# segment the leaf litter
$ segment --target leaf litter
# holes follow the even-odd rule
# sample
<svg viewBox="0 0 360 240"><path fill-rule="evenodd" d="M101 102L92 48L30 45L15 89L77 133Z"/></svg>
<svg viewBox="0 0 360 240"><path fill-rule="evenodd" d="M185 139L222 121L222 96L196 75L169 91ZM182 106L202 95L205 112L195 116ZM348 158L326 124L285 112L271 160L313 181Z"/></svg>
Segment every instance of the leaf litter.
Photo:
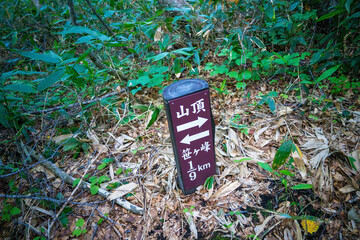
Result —
<svg viewBox="0 0 360 240"><path fill-rule="evenodd" d="M194 194L184 196L177 186L177 173L165 114L161 110L158 119L147 129L151 114L146 118L132 121L120 126L118 121L112 121L86 132L86 137L81 140L90 143L91 149L75 161L67 156L60 165L69 174L75 177L81 176L86 166L96 153L100 153L99 158L89 170L98 177L97 167L101 159L110 158L115 159L108 167L102 170L100 175L107 175L112 180L99 185L104 189L113 184L119 184L118 188L111 190L110 200L123 198L144 210L142 215L137 215L87 192L80 193L82 203L103 201L94 208L88 206L80 207L73 206L73 214L69 216L70 228L64 231L61 225L57 227L54 239L62 239L71 238L77 215L95 222L105 219L101 224L89 225L87 236L95 235L97 239L111 238L150 239L213 239L219 236L242 239L246 237L270 239L328 239L336 237L340 228L345 239L355 239L359 234L359 204L360 199L359 182L359 136L352 132L343 123L315 122L299 117L299 111L289 107L281 107L275 116L268 108L260 109L253 105L244 105L242 98L232 93L220 97L211 89L213 110L216 126L215 146L217 170L213 185L210 189L200 186ZM277 177L272 173L259 166L258 161L271 166L283 139L293 139L296 150L289 152L287 146L281 158L286 163L277 170L292 170L294 177L285 177L289 186L287 190ZM248 130L247 134L231 122L236 114L242 114L238 124L246 125ZM323 222L313 231L303 229L307 221ZM299 184L313 184L313 189L294 190L289 187ZM143 104L153 104L154 95L144 93ZM53 140L58 144L74 135L57 135ZM33 206L34 210L45 215L54 214L46 208ZM359 115L353 114L353 118L345 121L357 127ZM65 198L69 196L63 184L57 184L56 188L64 193ZM47 173L44 168L35 168L35 174ZM39 219L33 225L37 227L46 222ZM120 116L125 116L127 112L119 112Z"/></svg>

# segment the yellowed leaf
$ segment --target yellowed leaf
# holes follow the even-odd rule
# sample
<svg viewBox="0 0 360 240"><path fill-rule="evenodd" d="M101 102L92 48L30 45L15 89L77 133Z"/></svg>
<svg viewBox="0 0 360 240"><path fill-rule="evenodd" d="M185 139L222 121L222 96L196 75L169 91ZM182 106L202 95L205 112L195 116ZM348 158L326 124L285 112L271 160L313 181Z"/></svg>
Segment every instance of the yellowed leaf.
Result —
<svg viewBox="0 0 360 240"><path fill-rule="evenodd" d="M297 157L293 157L295 164L299 171L302 178L305 179L307 175L307 173L305 165L302 159Z"/></svg>
<svg viewBox="0 0 360 240"><path fill-rule="evenodd" d="M160 25L156 30L154 35L154 39L155 43L156 41L160 41L162 37L162 29Z"/></svg>
<svg viewBox="0 0 360 240"><path fill-rule="evenodd" d="M320 223L316 222L317 221L306 220L302 220L301 223L301 225L305 231L311 234L315 232L319 229Z"/></svg>
<svg viewBox="0 0 360 240"><path fill-rule="evenodd" d="M298 146L298 145L295 144L296 149L297 149L296 153L298 154L300 158L303 158L303 154Z"/></svg>

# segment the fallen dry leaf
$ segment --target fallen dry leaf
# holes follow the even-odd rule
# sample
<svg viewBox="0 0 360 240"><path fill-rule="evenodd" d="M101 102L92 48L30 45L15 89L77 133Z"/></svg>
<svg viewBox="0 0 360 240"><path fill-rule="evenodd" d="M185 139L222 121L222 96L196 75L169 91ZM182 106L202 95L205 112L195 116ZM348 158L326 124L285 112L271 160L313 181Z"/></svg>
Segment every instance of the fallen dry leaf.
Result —
<svg viewBox="0 0 360 240"><path fill-rule="evenodd" d="M63 141L68 139L74 136L74 134L64 134L62 135L61 135L53 137L52 141L53 140L56 144L57 142L57 144L62 142Z"/></svg>
<svg viewBox="0 0 360 240"><path fill-rule="evenodd" d="M353 186L349 185L347 185L339 189L340 192L345 194L348 193L356 191L356 190Z"/></svg>
<svg viewBox="0 0 360 240"><path fill-rule="evenodd" d="M223 197L228 195L233 191L238 188L241 184L239 181L234 181L236 182L230 182L225 185L218 190L218 191L213 194L212 199L215 199L220 196Z"/></svg>
<svg viewBox="0 0 360 240"><path fill-rule="evenodd" d="M128 183L128 184L118 187L115 191L108 196L108 198L110 201L123 196L130 192L132 192L136 187L137 189L138 184L134 183Z"/></svg>

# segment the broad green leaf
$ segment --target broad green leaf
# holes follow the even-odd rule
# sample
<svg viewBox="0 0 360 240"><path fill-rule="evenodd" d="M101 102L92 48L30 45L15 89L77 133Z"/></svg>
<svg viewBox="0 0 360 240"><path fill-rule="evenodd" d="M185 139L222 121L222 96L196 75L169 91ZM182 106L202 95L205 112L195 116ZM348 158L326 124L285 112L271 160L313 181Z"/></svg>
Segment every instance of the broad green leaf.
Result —
<svg viewBox="0 0 360 240"><path fill-rule="evenodd" d="M243 79L247 79L246 80L251 78L252 74L249 70L245 70L245 72L243 74Z"/></svg>
<svg viewBox="0 0 360 240"><path fill-rule="evenodd" d="M350 13L350 9L351 3L354 1L352 0L346 0L345 5L345 9L346 9L348 13Z"/></svg>
<svg viewBox="0 0 360 240"><path fill-rule="evenodd" d="M234 160L234 162L238 163L251 160L253 159L250 157L244 157L246 158L238 159Z"/></svg>
<svg viewBox="0 0 360 240"><path fill-rule="evenodd" d="M309 184L299 184L292 187L292 189L298 190L305 189L309 189L313 188L313 185Z"/></svg>
<svg viewBox="0 0 360 240"><path fill-rule="evenodd" d="M81 235L82 231L80 228L76 228L73 232L73 236L74 235L77 237Z"/></svg>
<svg viewBox="0 0 360 240"><path fill-rule="evenodd" d="M314 82L306 80L304 80L299 83L301 84L314 84Z"/></svg>
<svg viewBox="0 0 360 240"><path fill-rule="evenodd" d="M238 73L234 71L232 71L226 74L230 77L232 77L236 79L238 78Z"/></svg>
<svg viewBox="0 0 360 240"><path fill-rule="evenodd" d="M266 16L271 19L275 19L275 13L274 9L270 3L268 3L266 7L265 12Z"/></svg>
<svg viewBox="0 0 360 240"><path fill-rule="evenodd" d="M112 40L110 39L112 38L103 34L99 34L98 37L99 40L103 42L108 41Z"/></svg>
<svg viewBox="0 0 360 240"><path fill-rule="evenodd" d="M293 217L291 215L284 213L280 213L279 216L281 218L287 218L291 219Z"/></svg>
<svg viewBox="0 0 360 240"><path fill-rule="evenodd" d="M244 82L237 82L236 87L237 89L241 89L245 90L246 87L246 83Z"/></svg>
<svg viewBox="0 0 360 240"><path fill-rule="evenodd" d="M81 179L80 178L76 178L78 179L75 179L73 183L73 187L76 187L79 183Z"/></svg>
<svg viewBox="0 0 360 240"><path fill-rule="evenodd" d="M79 144L77 143L72 143L64 145L63 150L65 151L69 151L75 149L77 147L78 147Z"/></svg>
<svg viewBox="0 0 360 240"><path fill-rule="evenodd" d="M10 84L5 86L3 89L6 90L16 91L24 93L32 93L36 92L36 91L33 86L27 84L15 83L14 84Z"/></svg>
<svg viewBox="0 0 360 240"><path fill-rule="evenodd" d="M110 178L108 176L104 175L102 176L100 176L98 180L98 183L101 184L104 182L109 181L110 181Z"/></svg>
<svg viewBox="0 0 360 240"><path fill-rule="evenodd" d="M316 80L317 83L331 76L340 66L341 65L336 65L338 66L335 66L329 69L322 73L320 77Z"/></svg>
<svg viewBox="0 0 360 240"><path fill-rule="evenodd" d="M299 2L295 2L293 3L292 3L289 9L289 11L292 11L298 6Z"/></svg>
<svg viewBox="0 0 360 240"><path fill-rule="evenodd" d="M207 187L208 191L209 190L213 187L214 177L212 176L210 177L208 177L205 182L204 186Z"/></svg>
<svg viewBox="0 0 360 240"><path fill-rule="evenodd" d="M97 170L101 170L105 168L107 165L106 163L104 163L100 164L97 168Z"/></svg>
<svg viewBox="0 0 360 240"><path fill-rule="evenodd" d="M75 224L75 226L80 227L82 227L84 224L84 219L81 218L77 220Z"/></svg>
<svg viewBox="0 0 360 240"><path fill-rule="evenodd" d="M273 173L274 172L272 168L271 168L269 164L262 162L257 162L259 166L268 171Z"/></svg>
<svg viewBox="0 0 360 240"><path fill-rule="evenodd" d="M96 32L86 27L77 26L73 26L68 29L58 33L59 34L82 34L86 33L89 34L97 36Z"/></svg>
<svg viewBox="0 0 360 240"><path fill-rule="evenodd" d="M91 43L91 40L96 39L96 36L92 35L86 35L88 36L79 37L81 38L77 39L75 43L78 44L87 43Z"/></svg>
<svg viewBox="0 0 360 240"><path fill-rule="evenodd" d="M276 105L274 99L271 97L267 97L267 102L272 113L274 113L276 109Z"/></svg>
<svg viewBox="0 0 360 240"><path fill-rule="evenodd" d="M311 65L317 63L321 56L321 55L325 50L326 49L322 49L320 50L314 54L310 61L310 63Z"/></svg>
<svg viewBox="0 0 360 240"><path fill-rule="evenodd" d="M337 15L338 14L342 13L342 12L346 10L344 8L340 8L338 9L333 11L322 16L318 19L317 18L316 22L319 22L327 19Z"/></svg>
<svg viewBox="0 0 360 240"><path fill-rule="evenodd" d="M352 15L351 15L349 19L353 18L357 18L360 17L360 11L358 12L357 12Z"/></svg>
<svg viewBox="0 0 360 240"><path fill-rule="evenodd" d="M250 40L254 42L259 48L265 48L265 45L259 38L255 37L251 37Z"/></svg>
<svg viewBox="0 0 360 240"><path fill-rule="evenodd" d="M59 220L60 222L63 226L63 227L67 227L68 221L69 223L68 219L67 214L63 212L60 214Z"/></svg>
<svg viewBox="0 0 360 240"><path fill-rule="evenodd" d="M102 161L102 162L107 164L115 161L114 160L113 158L104 158Z"/></svg>
<svg viewBox="0 0 360 240"><path fill-rule="evenodd" d="M279 148L276 153L275 156L272 166L273 169L275 170L282 166L288 158L291 152L293 145L292 141L291 140L287 140L289 141L284 142Z"/></svg>
<svg viewBox="0 0 360 240"><path fill-rule="evenodd" d="M356 162L356 158L355 160L354 158L349 156L349 158L348 156L350 164L356 171L357 169L354 163Z"/></svg>
<svg viewBox="0 0 360 240"><path fill-rule="evenodd" d="M19 54L25 57L27 57L33 60L38 60L50 63L60 63L61 61L60 59L56 58L53 56L49 54L43 54L32 52L20 52Z"/></svg>
<svg viewBox="0 0 360 240"><path fill-rule="evenodd" d="M8 113L6 108L0 103L0 124L7 128L7 127L11 127L10 126L7 120L8 116Z"/></svg>
<svg viewBox="0 0 360 240"><path fill-rule="evenodd" d="M140 78L133 80L131 80L128 82L128 86L133 86L140 85L144 86L148 84L150 81L150 80L149 76L141 76L143 77L138 77Z"/></svg>
<svg viewBox="0 0 360 240"><path fill-rule="evenodd" d="M93 195L97 194L99 190L99 186L95 185L93 185L90 189L92 195Z"/></svg>
<svg viewBox="0 0 360 240"><path fill-rule="evenodd" d="M14 75L19 75L17 74L22 75L29 75L40 74L44 74L47 72L32 71L16 71L15 70Z"/></svg>
<svg viewBox="0 0 360 240"><path fill-rule="evenodd" d="M169 55L169 52L164 52L162 53L161 53L155 56L147 58L147 60L159 61L160 60L164 58L168 55Z"/></svg>
<svg viewBox="0 0 360 240"><path fill-rule="evenodd" d="M199 52L198 51L194 51L194 61L199 67L200 65L200 61Z"/></svg>
<svg viewBox="0 0 360 240"><path fill-rule="evenodd" d="M2 85L5 81L6 80L11 77L11 76L15 74L15 72L13 71L9 71L11 72L6 72L1 74L0 79L0 85Z"/></svg>
<svg viewBox="0 0 360 240"><path fill-rule="evenodd" d="M173 69L174 69L175 74L181 73L181 71L180 58L176 58L174 61ZM205 69L206 71L206 66Z"/></svg>
<svg viewBox="0 0 360 240"><path fill-rule="evenodd" d="M155 108L155 109L152 114L151 117L151 118L149 122L146 127L146 129L150 128L154 123L157 119L159 115L160 111L160 110L159 108Z"/></svg>
<svg viewBox="0 0 360 240"><path fill-rule="evenodd" d="M161 85L164 80L165 76L161 74L155 74L151 79L151 80L147 85L147 87L154 87L156 86L161 87Z"/></svg>
<svg viewBox="0 0 360 240"><path fill-rule="evenodd" d="M157 66L153 65L153 67L152 65L149 71L150 74L160 73L160 74L165 72L169 70L170 69L166 66Z"/></svg>
<svg viewBox="0 0 360 240"><path fill-rule="evenodd" d="M280 170L279 172L287 176L294 176L294 174L287 170Z"/></svg>
<svg viewBox="0 0 360 240"><path fill-rule="evenodd" d="M10 214L13 216L20 213L21 211L19 208L15 207L14 207L10 210Z"/></svg>
<svg viewBox="0 0 360 240"><path fill-rule="evenodd" d="M59 81L64 74L65 73L65 69L64 68L60 68L51 74L41 81L40 81L38 86L37 89L39 91L45 90L46 89L54 84Z"/></svg>
<svg viewBox="0 0 360 240"><path fill-rule="evenodd" d="M92 185L97 183L98 182L98 178L95 176L93 176L89 178L89 180Z"/></svg>
<svg viewBox="0 0 360 240"><path fill-rule="evenodd" d="M143 88L139 87L137 88L135 88L130 91L133 95L134 95Z"/></svg>

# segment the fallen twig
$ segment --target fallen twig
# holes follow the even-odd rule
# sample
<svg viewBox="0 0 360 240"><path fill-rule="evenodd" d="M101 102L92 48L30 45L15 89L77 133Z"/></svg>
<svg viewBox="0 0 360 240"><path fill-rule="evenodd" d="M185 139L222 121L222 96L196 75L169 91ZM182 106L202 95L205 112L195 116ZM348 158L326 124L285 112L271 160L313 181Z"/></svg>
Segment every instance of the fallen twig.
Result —
<svg viewBox="0 0 360 240"><path fill-rule="evenodd" d="M30 153L31 151L31 156L38 160L38 161L42 161L41 165L53 172L54 174L62 179L67 183L72 185L73 183L76 179L63 171L56 166L56 165L51 162L47 160L44 161L45 158L41 155L34 152L36 151L32 151L25 146L24 146ZM143 209L131 203L126 200L118 198L119 199L115 199L115 203L136 214L141 214L143 213ZM99 195L103 197L107 198L111 193L105 190L100 188L98 192ZM90 184L86 182L82 181L79 186L85 189L90 190Z"/></svg>
<svg viewBox="0 0 360 240"><path fill-rule="evenodd" d="M56 111L60 109L67 108L71 108L80 105L79 103L73 103L73 104L57 106L57 107L50 108L42 110L37 110L28 112L29 114L42 113L46 113ZM81 101L81 105L86 105L95 102L100 101L108 97L114 96L120 93L121 93L125 92L128 88L127 87L122 89L120 91L116 91L106 94L103 96L93 99L82 102Z"/></svg>

